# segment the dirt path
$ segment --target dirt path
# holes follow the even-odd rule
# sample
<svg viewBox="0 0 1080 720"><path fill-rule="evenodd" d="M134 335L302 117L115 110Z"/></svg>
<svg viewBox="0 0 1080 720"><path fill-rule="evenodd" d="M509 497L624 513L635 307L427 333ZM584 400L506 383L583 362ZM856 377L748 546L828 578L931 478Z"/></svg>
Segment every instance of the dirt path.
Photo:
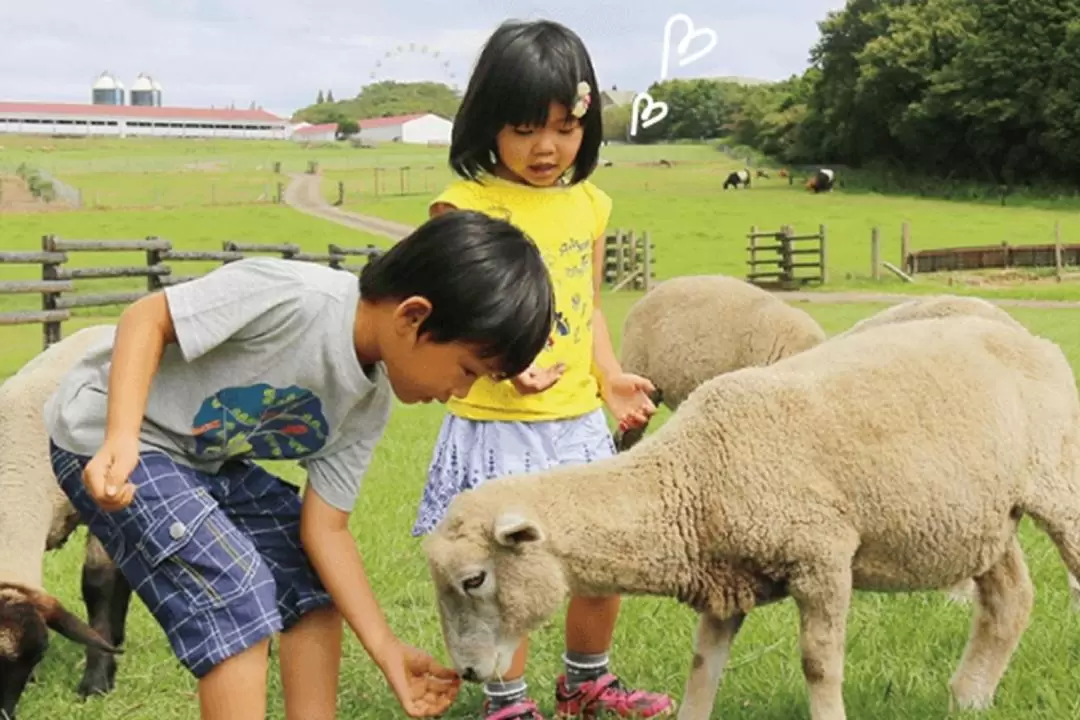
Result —
<svg viewBox="0 0 1080 720"><path fill-rule="evenodd" d="M319 175L291 174L289 184L285 192L285 202L296 210L349 227L396 240L405 236L414 229L407 225L339 209L330 204L321 193ZM798 303L837 304L870 303L895 304L912 299L913 295L897 293L879 293L864 291L851 291L837 292L775 291L776 295L788 302ZM1005 306L1052 309L1057 308L1080 309L1080 301L1029 300L1003 298L990 300L998 305Z"/></svg>
<svg viewBox="0 0 1080 720"><path fill-rule="evenodd" d="M413 228L403 224L342 210L330 204L321 193L320 177L316 175L298 174L291 174L289 184L285 191L284 200L287 205L301 212L355 229L394 240L398 240L410 233Z"/></svg>

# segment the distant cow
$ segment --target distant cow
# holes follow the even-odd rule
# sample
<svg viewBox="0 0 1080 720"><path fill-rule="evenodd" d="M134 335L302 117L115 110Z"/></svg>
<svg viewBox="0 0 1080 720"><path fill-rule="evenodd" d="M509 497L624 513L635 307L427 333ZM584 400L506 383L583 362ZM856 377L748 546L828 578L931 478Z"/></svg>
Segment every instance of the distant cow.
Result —
<svg viewBox="0 0 1080 720"><path fill-rule="evenodd" d="M755 176L759 178L770 179L770 176L767 170L763 169L759 169L755 171Z"/></svg>
<svg viewBox="0 0 1080 720"><path fill-rule="evenodd" d="M750 172L746 169L731 172L723 184L723 189L726 190L730 187L737 187L741 184L749 188L751 181Z"/></svg>
<svg viewBox="0 0 1080 720"><path fill-rule="evenodd" d="M833 170L826 168L822 168L817 171L816 175L807 182L806 188L816 193L827 192L831 191L834 185L835 179L835 174Z"/></svg>

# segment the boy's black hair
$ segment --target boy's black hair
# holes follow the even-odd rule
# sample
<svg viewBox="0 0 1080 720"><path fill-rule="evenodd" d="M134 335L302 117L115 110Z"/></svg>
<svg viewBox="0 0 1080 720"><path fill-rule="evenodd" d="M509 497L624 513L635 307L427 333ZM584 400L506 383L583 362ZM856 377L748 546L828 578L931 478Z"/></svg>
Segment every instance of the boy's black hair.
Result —
<svg viewBox="0 0 1080 720"><path fill-rule="evenodd" d="M475 211L455 210L431 218L383 254L369 261L359 275L361 297L368 301L401 300L411 296L423 296L433 304L432 312L418 330L437 342L465 342L477 345L483 358L499 357L502 372L510 377L521 373L532 363L550 337L554 314L554 293L550 276L540 252L532 240L511 223Z"/></svg>
<svg viewBox="0 0 1080 720"><path fill-rule="evenodd" d="M580 119L583 129L582 144L575 160L571 185L587 179L596 168L603 134L600 93L594 69L586 47L578 35L561 24L550 21L506 21L498 27L484 45L454 121L450 151L450 167L461 177L475 181L483 171L493 172L492 154L496 152L496 135L507 125L541 125L547 122L550 103L556 101L564 104L569 112L575 104L578 82L585 81L590 85L591 101L585 115Z"/></svg>

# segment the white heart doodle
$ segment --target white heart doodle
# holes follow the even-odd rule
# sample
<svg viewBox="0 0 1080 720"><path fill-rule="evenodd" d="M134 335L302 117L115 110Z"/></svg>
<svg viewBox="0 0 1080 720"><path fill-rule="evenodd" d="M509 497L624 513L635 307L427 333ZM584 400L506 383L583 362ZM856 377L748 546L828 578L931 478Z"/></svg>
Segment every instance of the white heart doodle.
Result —
<svg viewBox="0 0 1080 720"><path fill-rule="evenodd" d="M680 57L679 66L685 66L703 57L713 50L717 44L718 40L716 32L710 28L705 27L695 30L693 22L689 16L683 13L679 13L669 17L665 25L661 64L660 81L667 80L672 29L675 23L682 20L687 26L687 35L678 43L677 50ZM703 36L708 38L708 44L702 49L690 55L685 56L690 45L695 39Z"/></svg>
<svg viewBox="0 0 1080 720"><path fill-rule="evenodd" d="M638 130L638 119L640 114L642 128L647 128L659 122L666 117L669 111L669 107L666 102L654 100L648 92L636 93L632 102L630 125L630 136L636 135ZM643 110L639 107L643 100L647 103Z"/></svg>

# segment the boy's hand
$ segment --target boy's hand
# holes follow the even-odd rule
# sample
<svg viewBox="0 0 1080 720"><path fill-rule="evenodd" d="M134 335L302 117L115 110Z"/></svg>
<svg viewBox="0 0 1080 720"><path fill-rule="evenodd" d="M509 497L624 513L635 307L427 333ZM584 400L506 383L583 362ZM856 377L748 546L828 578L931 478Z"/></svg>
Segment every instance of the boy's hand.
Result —
<svg viewBox="0 0 1080 720"><path fill-rule="evenodd" d="M622 373L608 378L602 387L603 398L613 416L618 421L620 432L644 426L656 411L656 407L650 398L650 394L655 392L655 386L647 379L630 373Z"/></svg>
<svg viewBox="0 0 1080 720"><path fill-rule="evenodd" d="M545 391L556 383L562 375L565 369L565 363L558 363L554 366L545 369L533 364L525 371L511 379L515 387L522 395L534 394Z"/></svg>
<svg viewBox="0 0 1080 720"><path fill-rule="evenodd" d="M403 643L395 638L388 645L378 663L405 712L411 717L429 717L441 715L453 704L460 688L460 679L454 671L444 667L427 654Z"/></svg>
<svg viewBox="0 0 1080 720"><path fill-rule="evenodd" d="M128 479L139 461L139 438L123 439L108 439L87 465L83 473L83 482L94 501L105 511L114 512L127 507L133 499L135 488Z"/></svg>

